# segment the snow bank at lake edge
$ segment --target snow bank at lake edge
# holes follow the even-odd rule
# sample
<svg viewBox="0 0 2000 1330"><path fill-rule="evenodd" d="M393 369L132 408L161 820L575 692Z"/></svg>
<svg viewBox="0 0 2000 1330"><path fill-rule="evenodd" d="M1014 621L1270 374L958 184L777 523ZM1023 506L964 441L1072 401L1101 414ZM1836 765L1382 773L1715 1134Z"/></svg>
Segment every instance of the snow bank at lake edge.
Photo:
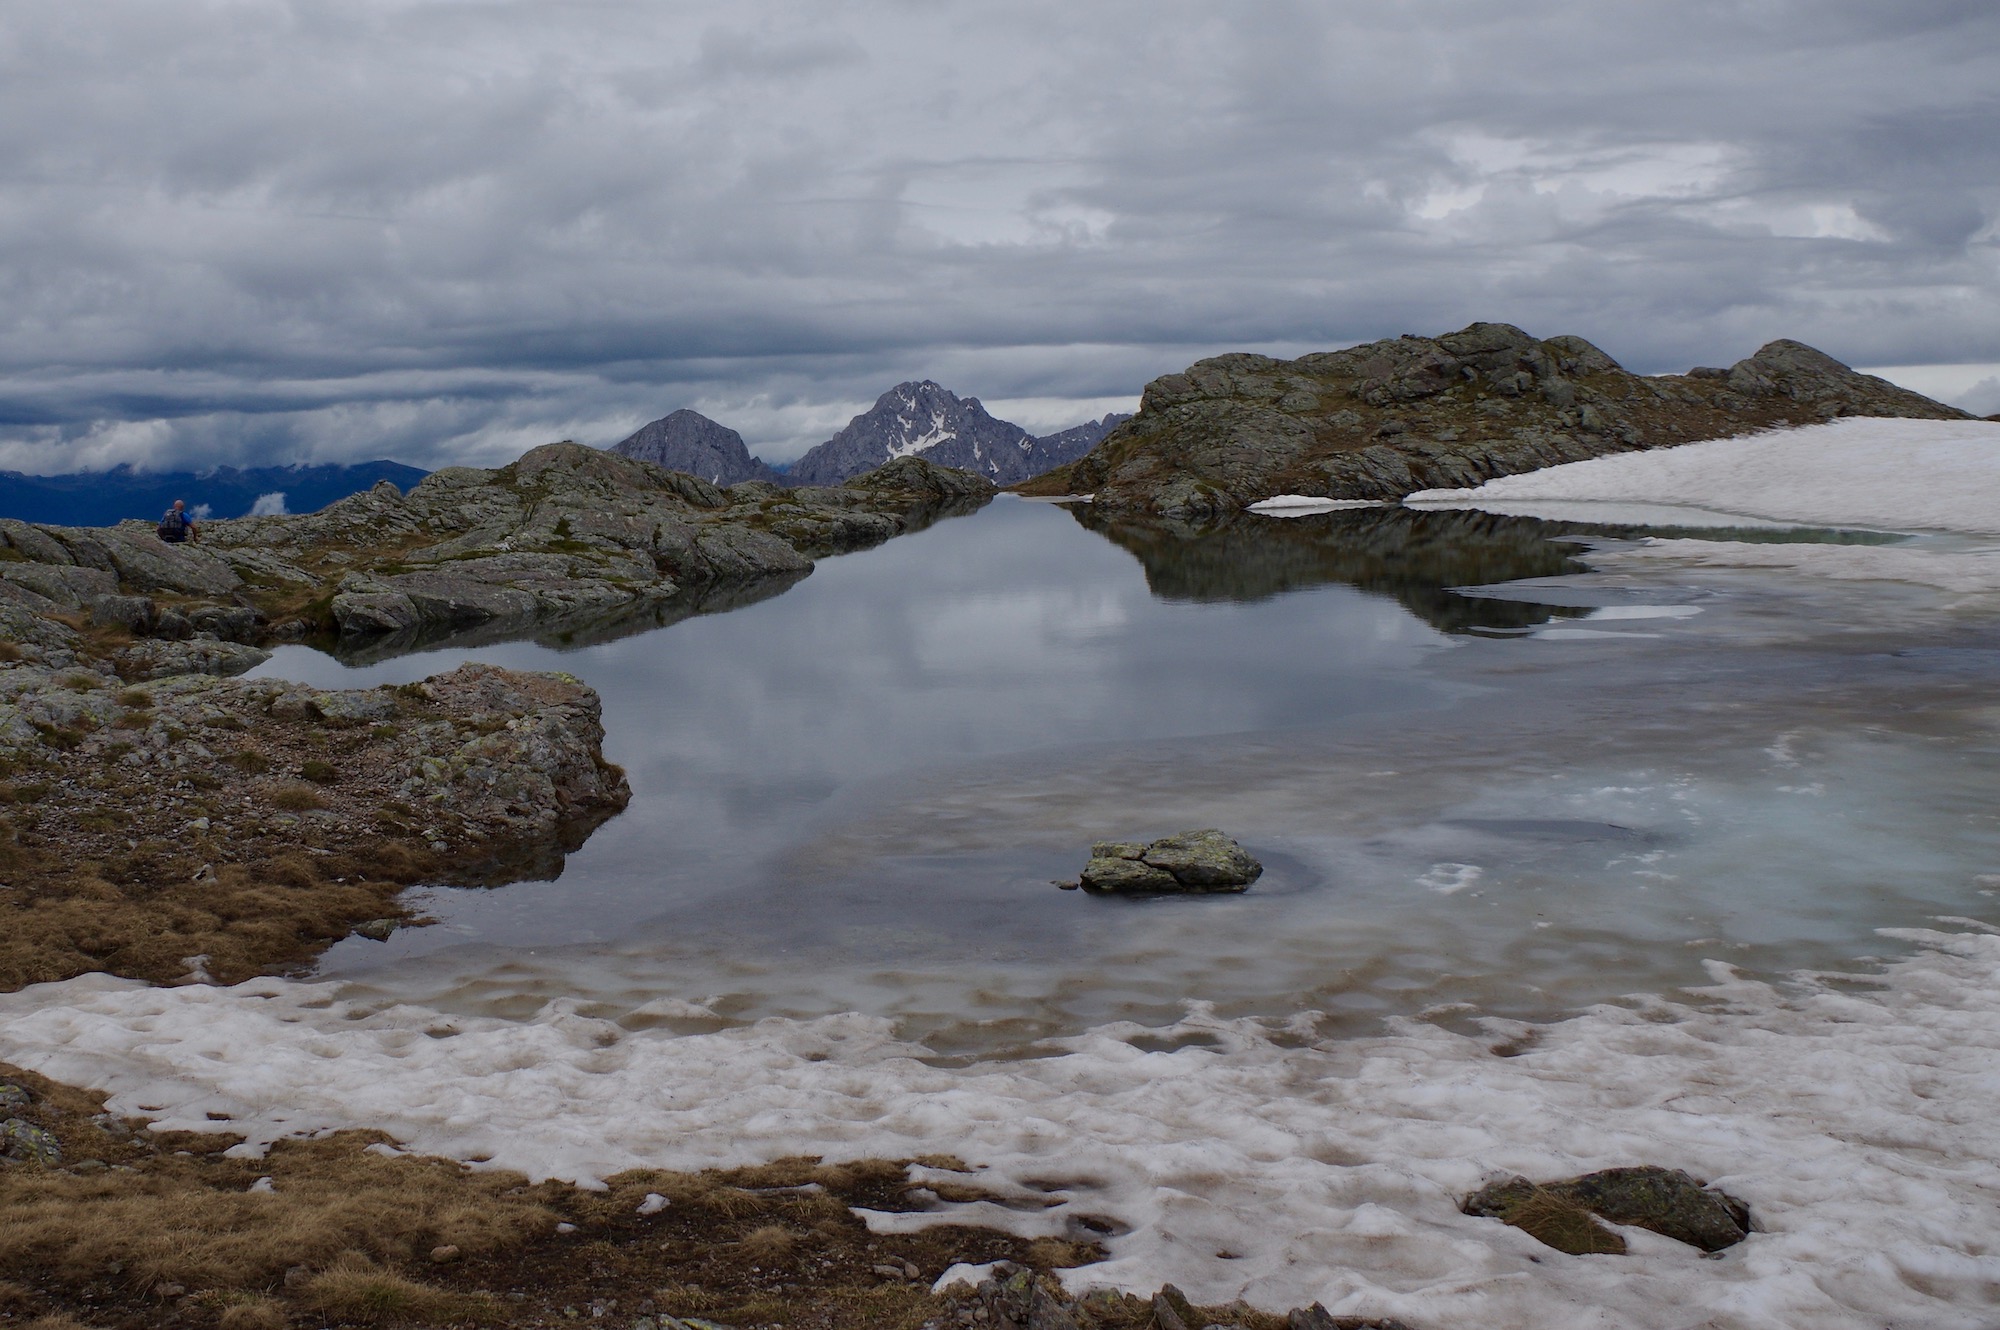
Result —
<svg viewBox="0 0 2000 1330"><path fill-rule="evenodd" d="M1476 488L1420 491L1404 498L1411 507L1469 507L1532 515L1534 501L1680 505L1777 521L1858 527L2000 533L2000 422L1849 418L1822 424L1596 458L1498 478Z"/></svg>
<svg viewBox="0 0 2000 1330"><path fill-rule="evenodd" d="M1043 1059L939 1068L876 1017L775 1020L701 1036L630 1032L557 1003L522 1024L349 1002L335 984L260 980L234 988L153 989L94 976L0 997L0 1056L70 1082L111 1089L114 1107L176 1129L246 1131L254 1140L339 1127L380 1126L413 1149L585 1181L634 1166L725 1166L808 1150L835 1158L932 1153L948 1142L990 1188L1065 1199L1046 1212L992 1208L937 1215L1056 1232L1086 1213L1129 1224L1106 1262L1074 1278L1146 1290L1172 1279L1198 1298L1282 1307L1321 1300L1338 1313L1396 1315L1424 1324L1573 1327L1875 1327L1895 1318L1942 1329L1987 1327L2000 1276L1999 1155L2000 935L1969 931L1905 935L1924 949L1859 983L1823 978L1785 992L1714 967L1716 984L1690 1003L1597 1008L1569 1021L1472 1037L1409 1021L1375 1038L1314 1043L1309 1015L1285 1029L1193 1011L1169 1032L1111 1025L1060 1043ZM1562 1256L1505 1227L1458 1214L1457 1198L1498 1172L1548 1178L1630 1162L1683 1167L1750 1201L1764 1230L1717 1260L1643 1232L1627 1258ZM1139 1034L1212 1044L1142 1053Z"/></svg>

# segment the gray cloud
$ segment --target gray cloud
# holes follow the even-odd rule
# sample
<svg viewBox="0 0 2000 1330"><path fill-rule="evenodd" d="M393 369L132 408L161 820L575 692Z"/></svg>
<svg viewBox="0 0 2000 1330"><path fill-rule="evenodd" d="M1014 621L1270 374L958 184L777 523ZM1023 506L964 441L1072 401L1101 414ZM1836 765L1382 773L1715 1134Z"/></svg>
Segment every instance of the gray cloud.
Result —
<svg viewBox="0 0 2000 1330"><path fill-rule="evenodd" d="M899 378L927 376L1061 425L1130 398L1147 378L1229 346L1285 353L1490 318L1587 336L1639 370L1729 360L1776 336L1797 336L1856 364L2000 363L2000 15L1989 3L1840 1L1496 7L1452 0L1362 8L1299 3L869 4L443 3L439 0L105 0L89 24L23 5L0 18L0 467L52 470L107 464L397 457L422 464L498 460L565 434L599 444L682 404L732 422L769 457L794 457Z"/></svg>

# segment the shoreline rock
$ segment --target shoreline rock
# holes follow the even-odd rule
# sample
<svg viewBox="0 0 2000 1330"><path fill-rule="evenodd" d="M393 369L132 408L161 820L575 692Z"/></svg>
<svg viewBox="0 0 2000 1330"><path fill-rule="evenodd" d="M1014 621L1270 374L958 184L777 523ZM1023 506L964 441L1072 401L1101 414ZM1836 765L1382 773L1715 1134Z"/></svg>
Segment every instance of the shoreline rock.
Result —
<svg viewBox="0 0 2000 1330"><path fill-rule="evenodd" d="M1505 475L1612 453L1738 435L1758 429L1815 423L1846 415L1968 419L1967 413L1861 373L1797 341L1776 340L1728 369L1697 368L1684 375L1636 376L1579 336L1538 339L1508 324L1477 323L1441 337L1402 337L1286 361L1242 352L1213 358L1147 384L1138 415L1113 430L1087 457L1013 488L1028 495L1092 494L1097 508L1193 519L1231 512L1275 494L1390 501L1421 489L1469 487Z"/></svg>
<svg viewBox="0 0 2000 1330"><path fill-rule="evenodd" d="M560 874L564 857L630 800L623 773L603 760L600 704L595 692L567 675L518 673L475 663L415 684L362 690L322 690L277 680L227 680L196 673L131 685L107 673L16 664L0 671L0 988L95 971L167 983L196 967L225 983L301 962L368 921L409 919L397 896L414 881L483 886Z"/></svg>
<svg viewBox="0 0 2000 1330"><path fill-rule="evenodd" d="M0 520L0 631L26 649L30 662L62 668L141 643L231 643L254 649L308 639L337 648L394 638L411 650L472 630L527 637L554 622L628 623L639 632L680 605L734 586L787 584L810 572L814 558L861 549L984 505L998 491L979 477L908 457L836 487L790 488L752 480L729 489L618 454L562 442L534 449L506 468L439 470L403 494L386 481L313 514L242 518L205 524L200 544L167 545L143 522L93 530ZM151 647L124 658L135 679L188 670L239 672L256 662L245 653L190 648L179 656Z"/></svg>
<svg viewBox="0 0 2000 1330"><path fill-rule="evenodd" d="M97 970L166 983L191 971L228 980L306 960L359 924L384 937L408 917L394 898L411 881L488 885L559 874L565 855L630 799L622 773L604 763L597 694L568 676L516 674L473 665L402 689L322 691L276 681L236 681L283 642L310 641L346 658L381 659L445 642L464 646L540 635L563 645L610 639L779 594L811 571L813 558L866 547L988 503L996 491L986 480L909 457L830 490L749 482L730 490L616 454L564 443L534 449L506 468L440 470L404 494L387 482L314 513L205 523L201 544L166 545L145 522L91 530L0 519L0 984L13 986Z"/></svg>

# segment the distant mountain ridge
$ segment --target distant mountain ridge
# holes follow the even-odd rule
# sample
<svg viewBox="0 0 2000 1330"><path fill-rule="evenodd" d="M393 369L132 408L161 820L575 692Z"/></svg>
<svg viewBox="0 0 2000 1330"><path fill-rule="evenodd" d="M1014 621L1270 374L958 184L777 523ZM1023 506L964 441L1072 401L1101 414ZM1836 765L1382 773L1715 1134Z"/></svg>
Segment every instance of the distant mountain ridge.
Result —
<svg viewBox="0 0 2000 1330"><path fill-rule="evenodd" d="M750 454L740 433L689 409L681 409L648 424L611 448L614 453L695 475L724 488L750 479L784 484L781 473Z"/></svg>
<svg viewBox="0 0 2000 1330"><path fill-rule="evenodd" d="M931 380L901 383L883 394L869 410L853 418L846 427L782 471L751 455L738 433L691 410L682 409L647 425L612 447L612 451L692 474L724 486L752 479L792 485L835 485L903 457L920 457L934 464L972 471L999 485L1019 482L1086 455L1110 430L1130 417L1116 413L1048 436L1033 436L1020 426L991 416L977 398L961 398Z"/></svg>
<svg viewBox="0 0 2000 1330"><path fill-rule="evenodd" d="M108 526L129 518L156 520L179 498L192 510L217 518L245 517L263 499L266 511L309 513L387 480L405 491L430 473L385 459L355 464L327 464L241 468L223 466L207 472L141 472L127 464L108 471L42 476L0 471L0 517L68 526Z"/></svg>

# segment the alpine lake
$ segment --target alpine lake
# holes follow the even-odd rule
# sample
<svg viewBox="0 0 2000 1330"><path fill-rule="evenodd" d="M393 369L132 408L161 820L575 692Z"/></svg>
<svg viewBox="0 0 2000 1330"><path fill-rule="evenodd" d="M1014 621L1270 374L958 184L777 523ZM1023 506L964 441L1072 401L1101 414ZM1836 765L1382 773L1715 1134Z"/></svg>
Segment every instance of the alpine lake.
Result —
<svg viewBox="0 0 2000 1330"><path fill-rule="evenodd" d="M1595 572L1586 561L1660 533L1753 541L1950 543L1943 537L1714 524L1687 530L1379 507L1182 529L1006 496L982 511L844 558L739 607L598 641L445 642L372 664L288 646L259 672L342 688L419 679L468 659L575 674L602 694L608 758L626 768L635 797L548 881L417 895L429 925L336 945L317 971L363 1001L524 1020L557 998L628 1029L696 1033L781 1015L875 1014L943 1060L1035 1057L1047 1040L1120 1019L1163 1028L1202 1003L1224 1017L1314 1013L1358 1034L1391 1017L1549 1019L1628 995L1677 993L1719 960L1756 976L1861 968L1906 949L1878 932L1991 914L2000 879L1999 631L1955 597L1919 586L1616 558ZM1224 829L1264 861L1266 874L1244 895L1126 898L1060 891L1099 839L1140 840L1202 826Z"/></svg>

